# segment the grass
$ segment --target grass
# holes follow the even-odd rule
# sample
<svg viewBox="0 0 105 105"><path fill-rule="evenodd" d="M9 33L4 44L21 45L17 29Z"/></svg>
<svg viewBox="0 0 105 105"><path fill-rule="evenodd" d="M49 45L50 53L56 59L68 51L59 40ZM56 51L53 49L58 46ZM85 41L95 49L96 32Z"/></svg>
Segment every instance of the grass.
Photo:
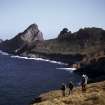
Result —
<svg viewBox="0 0 105 105"><path fill-rule="evenodd" d="M48 50L49 49L50 52L55 53L70 54L74 54L78 53L83 54L87 54L94 53L101 50L105 48L104 43L103 45L99 43L100 44L95 44L93 45L89 43L88 43L87 47L81 48L80 43L79 45L78 41L75 40L74 42L74 40L68 41L63 40L65 41L59 41L56 39L51 39L53 40L49 40L45 41L45 46Z"/></svg>
<svg viewBox="0 0 105 105"><path fill-rule="evenodd" d="M89 84L87 87L87 91L86 92L82 92L81 89L81 87L76 87L73 91L73 92L70 96L66 95L65 97L62 97L61 91L59 90L52 91L44 94L42 96L41 94L42 100L42 102L33 104L34 105L105 105L105 81L102 82Z"/></svg>

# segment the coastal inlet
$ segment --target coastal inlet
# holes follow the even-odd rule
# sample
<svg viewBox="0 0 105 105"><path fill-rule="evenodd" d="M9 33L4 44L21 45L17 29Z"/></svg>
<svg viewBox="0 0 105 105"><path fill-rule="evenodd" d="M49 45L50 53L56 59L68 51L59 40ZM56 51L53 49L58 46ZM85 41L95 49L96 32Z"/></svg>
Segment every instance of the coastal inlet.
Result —
<svg viewBox="0 0 105 105"><path fill-rule="evenodd" d="M66 68L66 65L63 64L59 62L58 63L54 61L46 60L39 58L35 59L24 57L15 56L11 56L5 53L4 55L2 54L0 54L0 105L29 105L35 98L36 97L45 92L52 90L60 89L61 85L63 82L67 84L71 79L73 81L75 85L79 85L78 84L80 80L80 76L74 73L64 69L57 69L60 68Z"/></svg>

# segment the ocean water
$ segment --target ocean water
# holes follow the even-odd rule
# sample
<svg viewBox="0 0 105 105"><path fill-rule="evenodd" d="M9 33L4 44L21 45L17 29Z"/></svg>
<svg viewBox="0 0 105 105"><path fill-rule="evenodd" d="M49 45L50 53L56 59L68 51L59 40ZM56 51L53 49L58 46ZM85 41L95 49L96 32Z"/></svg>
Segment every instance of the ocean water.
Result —
<svg viewBox="0 0 105 105"><path fill-rule="evenodd" d="M9 55L6 53L4 53L0 52L0 105L29 105L32 101L36 97L42 93L47 92L54 89L60 89L61 84L64 82L64 83L68 83L71 79L73 81L75 85L79 85L78 84L80 81L80 76L67 69L59 69L68 67L64 64L59 62L54 61L46 60L39 58L36 59L32 58L22 57Z"/></svg>

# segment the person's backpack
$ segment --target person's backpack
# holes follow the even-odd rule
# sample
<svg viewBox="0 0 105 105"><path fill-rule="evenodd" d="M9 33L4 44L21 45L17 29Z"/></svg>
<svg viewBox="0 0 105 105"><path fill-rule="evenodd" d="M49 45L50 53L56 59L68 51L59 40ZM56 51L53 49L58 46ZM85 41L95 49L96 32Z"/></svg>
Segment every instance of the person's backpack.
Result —
<svg viewBox="0 0 105 105"><path fill-rule="evenodd" d="M73 83L70 82L69 85L69 87L72 91L73 87Z"/></svg>
<svg viewBox="0 0 105 105"><path fill-rule="evenodd" d="M66 86L64 84L61 86L61 90L65 90L66 88Z"/></svg>

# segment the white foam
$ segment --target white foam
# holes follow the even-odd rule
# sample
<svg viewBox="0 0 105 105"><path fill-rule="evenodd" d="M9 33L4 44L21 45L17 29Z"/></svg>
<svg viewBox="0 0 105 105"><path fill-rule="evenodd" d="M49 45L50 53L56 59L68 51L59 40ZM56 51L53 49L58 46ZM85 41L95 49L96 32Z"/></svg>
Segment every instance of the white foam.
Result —
<svg viewBox="0 0 105 105"><path fill-rule="evenodd" d="M76 71L74 70L78 70L75 68L57 68L55 69L65 70L71 72Z"/></svg>
<svg viewBox="0 0 105 105"><path fill-rule="evenodd" d="M11 58L15 58L24 59L28 60L26 59L31 60L29 59L34 60L43 61L53 63L64 65L68 65L65 63L60 62L47 59L39 58L31 58L19 56L11 56Z"/></svg>
<svg viewBox="0 0 105 105"><path fill-rule="evenodd" d="M27 57L20 56L16 55L18 56L12 55L11 54L11 58L16 58L30 60L28 59L35 60L44 61L57 64L66 65L68 64L57 61L47 59L39 58L33 58L29 57L31 58ZM0 54L5 55L9 55L9 54L0 50Z"/></svg>
<svg viewBox="0 0 105 105"><path fill-rule="evenodd" d="M57 64L66 65L68 64L57 61L47 59L39 58L30 58L32 57L28 58L30 57L24 57L20 56L16 55L18 56L12 55L11 58L16 58L30 60L28 59L35 60L44 61ZM0 50L0 54L5 55L9 55L9 54Z"/></svg>
<svg viewBox="0 0 105 105"><path fill-rule="evenodd" d="M9 54L0 50L0 54L5 55L9 55Z"/></svg>

